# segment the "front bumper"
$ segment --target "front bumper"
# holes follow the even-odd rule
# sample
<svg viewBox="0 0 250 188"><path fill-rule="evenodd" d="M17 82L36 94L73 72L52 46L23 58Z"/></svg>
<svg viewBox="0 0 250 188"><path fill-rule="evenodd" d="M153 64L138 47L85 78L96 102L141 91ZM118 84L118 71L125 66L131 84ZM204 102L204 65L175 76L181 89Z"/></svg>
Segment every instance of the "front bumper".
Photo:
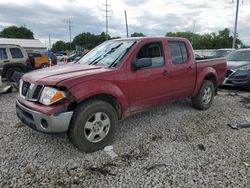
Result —
<svg viewBox="0 0 250 188"><path fill-rule="evenodd" d="M229 74L227 74L227 76L224 81L223 85L235 86L244 87L248 88L250 85L250 72L248 71L237 71L229 70L227 71L231 73Z"/></svg>
<svg viewBox="0 0 250 188"><path fill-rule="evenodd" d="M23 105L17 100L16 103L16 112L18 117L24 124L37 131L48 133L58 133L65 132L68 130L73 113L74 112L67 112L61 113L57 115L48 115L32 110L28 108Z"/></svg>

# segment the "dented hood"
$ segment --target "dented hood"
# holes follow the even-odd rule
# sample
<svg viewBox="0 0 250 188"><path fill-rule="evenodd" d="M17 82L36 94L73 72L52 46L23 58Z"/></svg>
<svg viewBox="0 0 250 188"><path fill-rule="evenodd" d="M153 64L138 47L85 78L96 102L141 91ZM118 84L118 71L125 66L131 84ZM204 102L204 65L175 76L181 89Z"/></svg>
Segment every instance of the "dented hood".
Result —
<svg viewBox="0 0 250 188"><path fill-rule="evenodd" d="M66 65L57 65L52 67L41 69L25 74L22 78L25 81L29 81L27 82L45 85L55 85L60 82L69 79L77 77L81 77L103 72L110 70L99 66L94 66L78 64L68 64Z"/></svg>

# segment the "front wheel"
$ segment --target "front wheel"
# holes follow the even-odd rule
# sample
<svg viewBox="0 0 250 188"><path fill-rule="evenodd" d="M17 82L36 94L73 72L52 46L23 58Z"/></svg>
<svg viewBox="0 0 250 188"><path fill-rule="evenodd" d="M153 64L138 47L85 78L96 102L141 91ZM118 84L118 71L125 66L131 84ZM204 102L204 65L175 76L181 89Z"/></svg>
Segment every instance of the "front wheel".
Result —
<svg viewBox="0 0 250 188"><path fill-rule="evenodd" d="M9 81L14 81L12 78L12 77L15 71L16 72L23 73L24 72L21 68L17 67L12 67L8 69L6 73L6 77L8 80Z"/></svg>
<svg viewBox="0 0 250 188"><path fill-rule="evenodd" d="M196 96L192 98L192 104L194 108L201 110L205 110L209 108L212 104L214 98L215 92L215 87L213 82L209 80L205 80L200 90Z"/></svg>
<svg viewBox="0 0 250 188"><path fill-rule="evenodd" d="M74 113L68 133L70 141L78 148L82 151L87 152L93 152L99 150L112 143L115 135L118 119L117 113L113 106L106 102L99 100L90 100L80 105L75 109Z"/></svg>

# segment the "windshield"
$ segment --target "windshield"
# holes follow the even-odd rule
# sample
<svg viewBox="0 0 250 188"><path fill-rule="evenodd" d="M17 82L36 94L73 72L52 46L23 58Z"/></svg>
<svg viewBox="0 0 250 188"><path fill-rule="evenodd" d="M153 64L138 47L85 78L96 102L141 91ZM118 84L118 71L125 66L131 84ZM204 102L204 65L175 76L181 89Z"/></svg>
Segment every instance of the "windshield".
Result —
<svg viewBox="0 0 250 188"><path fill-rule="evenodd" d="M78 59L77 63L82 64L91 65L95 65L107 67L115 67L119 65L122 58L126 55L129 50L135 43L135 41L133 40L130 40L126 41L108 41L103 43L92 50L84 56L79 60Z"/></svg>
<svg viewBox="0 0 250 188"><path fill-rule="evenodd" d="M250 61L250 50L248 51L235 51L229 54L226 58L228 61Z"/></svg>

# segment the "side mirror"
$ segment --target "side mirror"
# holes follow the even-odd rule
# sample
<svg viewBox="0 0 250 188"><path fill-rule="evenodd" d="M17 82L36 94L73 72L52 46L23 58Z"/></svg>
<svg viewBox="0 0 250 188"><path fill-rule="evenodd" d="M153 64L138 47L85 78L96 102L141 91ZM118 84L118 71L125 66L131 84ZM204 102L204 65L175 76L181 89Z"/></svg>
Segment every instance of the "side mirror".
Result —
<svg viewBox="0 0 250 188"><path fill-rule="evenodd" d="M139 59L135 61L132 62L132 69L135 71L139 69L152 66L152 59L150 58L143 58Z"/></svg>

